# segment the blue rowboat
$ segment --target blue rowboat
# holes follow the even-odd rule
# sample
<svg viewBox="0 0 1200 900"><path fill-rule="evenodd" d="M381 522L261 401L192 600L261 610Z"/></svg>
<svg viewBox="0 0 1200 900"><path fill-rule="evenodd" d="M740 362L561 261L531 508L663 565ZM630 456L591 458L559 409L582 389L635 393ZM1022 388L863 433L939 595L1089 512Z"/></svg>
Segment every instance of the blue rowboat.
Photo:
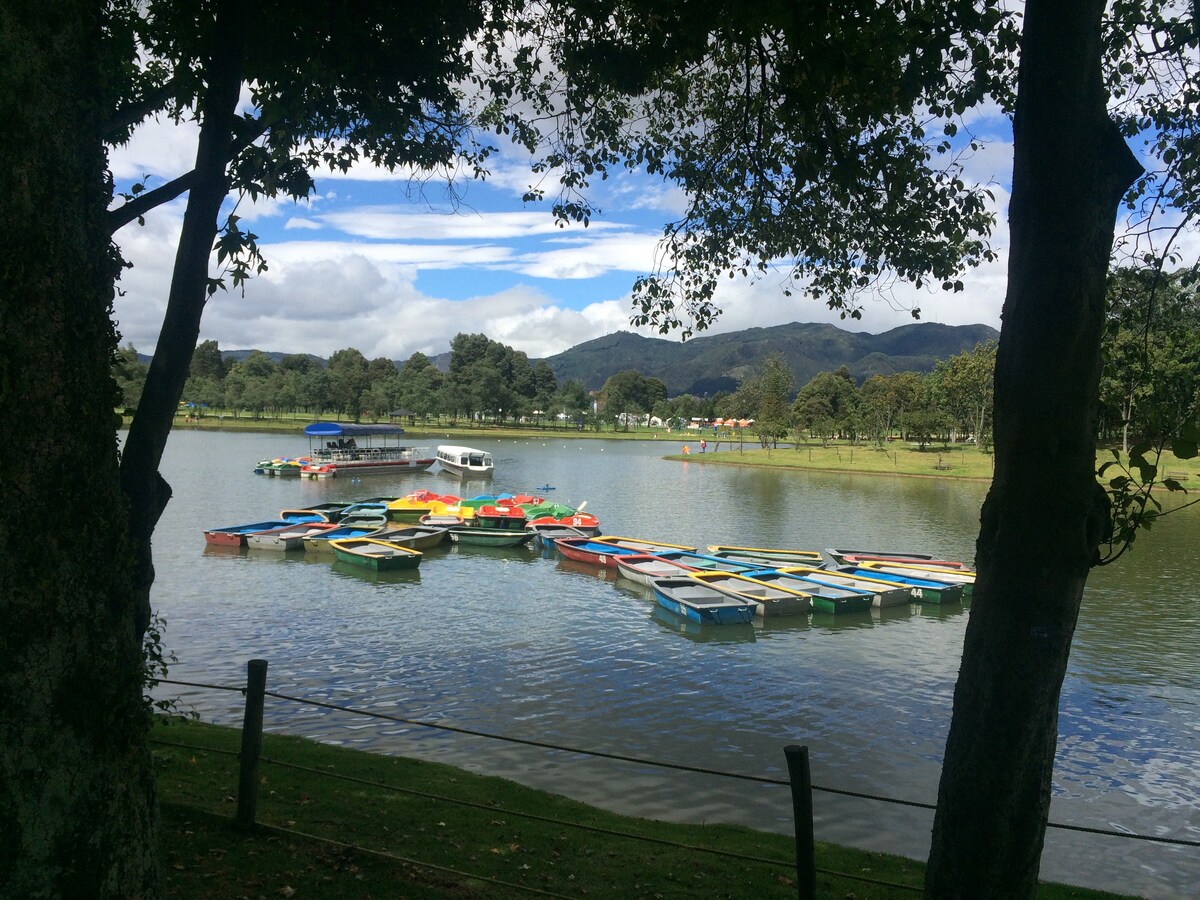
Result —
<svg viewBox="0 0 1200 900"><path fill-rule="evenodd" d="M679 616L703 624L745 624L753 621L755 614L755 604L729 595L688 576L684 577L652 579L650 586L659 605Z"/></svg>

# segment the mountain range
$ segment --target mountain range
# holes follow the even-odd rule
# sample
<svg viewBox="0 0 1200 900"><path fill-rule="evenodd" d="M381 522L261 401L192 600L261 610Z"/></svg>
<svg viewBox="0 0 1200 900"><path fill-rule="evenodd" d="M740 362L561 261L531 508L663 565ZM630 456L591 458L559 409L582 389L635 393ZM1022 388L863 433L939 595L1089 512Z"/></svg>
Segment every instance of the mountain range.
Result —
<svg viewBox="0 0 1200 900"><path fill-rule="evenodd" d="M570 380L580 380L588 390L598 390L611 375L631 369L664 382L671 397L686 392L699 396L733 390L770 355L778 352L792 371L800 388L818 374L845 366L858 384L877 374L886 375L904 371L929 372L937 362L998 338L998 330L983 324L952 326L935 323L912 323L878 334L845 331L829 324L793 323L698 337L685 341L646 337L621 331L588 341L546 358L560 384ZM221 351L225 360L241 360L248 356L252 350ZM450 352L430 358L439 369L448 372ZM277 362L283 353L267 352Z"/></svg>
<svg viewBox="0 0 1200 900"><path fill-rule="evenodd" d="M684 392L700 396L724 390L732 391L770 355L777 352L794 373L797 388L806 384L819 373L846 366L857 384L874 375L906 371L929 372L937 362L999 337L997 330L985 325L950 326L934 323L913 323L877 335L843 330L829 324L793 323L694 338L683 342L619 332L589 341L546 359L560 384L568 380L580 380L590 391L600 388L608 377L629 368L664 382L671 397Z"/></svg>

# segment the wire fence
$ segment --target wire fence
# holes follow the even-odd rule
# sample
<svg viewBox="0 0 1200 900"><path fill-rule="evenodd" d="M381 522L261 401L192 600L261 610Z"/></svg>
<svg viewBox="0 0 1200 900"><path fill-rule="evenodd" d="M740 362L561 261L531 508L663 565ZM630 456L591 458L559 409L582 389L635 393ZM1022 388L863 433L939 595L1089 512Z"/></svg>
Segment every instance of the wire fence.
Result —
<svg viewBox="0 0 1200 900"><path fill-rule="evenodd" d="M921 887L815 867L814 861L811 792L816 792L904 807L933 810L936 804L812 784L806 748L786 746L790 778L782 779L714 769L492 733L436 722L370 711L265 689L266 661L253 660L249 662L247 686L222 685L161 678L157 683L242 694L247 698L242 734L242 749L239 753L158 740L153 743L199 751L237 755L240 759L238 818L242 823L369 854L456 877L474 879L528 893L556 897L561 895L450 868L256 822L257 766L261 762L317 776L441 802L534 820L554 825L674 848L795 871L800 898L815 897L815 878L818 874L905 892L922 893ZM439 795L302 766L261 756L263 702L267 698L420 728L644 766L789 788L792 794L797 850L794 859L780 860L691 845L640 834L625 832ZM1047 827L1064 831L1174 846L1200 848L1200 841L1048 821Z"/></svg>

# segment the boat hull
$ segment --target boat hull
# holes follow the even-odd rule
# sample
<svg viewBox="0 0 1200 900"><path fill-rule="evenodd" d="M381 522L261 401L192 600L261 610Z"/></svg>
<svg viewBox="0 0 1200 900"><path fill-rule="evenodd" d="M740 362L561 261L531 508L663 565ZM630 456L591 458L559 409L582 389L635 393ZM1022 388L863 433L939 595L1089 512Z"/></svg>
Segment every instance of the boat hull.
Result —
<svg viewBox="0 0 1200 900"><path fill-rule="evenodd" d="M448 540L448 529L443 527L409 526L410 527L385 528L373 535L374 539L387 541L410 549L422 551L440 546Z"/></svg>
<svg viewBox="0 0 1200 900"><path fill-rule="evenodd" d="M435 452L436 461L445 470L457 476L489 477L493 474L494 464L491 454L474 448L452 445L439 445Z"/></svg>
<svg viewBox="0 0 1200 900"><path fill-rule="evenodd" d="M329 541L336 560L373 571L393 571L417 568L422 558L420 552L389 544L384 541L369 539L348 539Z"/></svg>
<svg viewBox="0 0 1200 900"><path fill-rule="evenodd" d="M953 584L886 573L878 570L846 566L838 569L857 576L871 577L909 587L912 593L913 599L919 602L946 605L961 603L964 596L963 584Z"/></svg>
<svg viewBox="0 0 1200 900"><path fill-rule="evenodd" d="M533 532L523 529L513 529L483 528L471 526L451 527L449 533L451 541L458 544L491 547L513 547L522 545L530 541L534 536Z"/></svg>
<svg viewBox="0 0 1200 900"><path fill-rule="evenodd" d="M654 579L650 585L657 603L665 609L684 618L698 623L715 625L746 624L753 621L756 613L753 605L724 594L714 588L708 587L690 578Z"/></svg>
<svg viewBox="0 0 1200 900"><path fill-rule="evenodd" d="M909 605L914 601L911 588L871 578L859 577L838 571L808 567L785 567L777 570L778 574L804 579L805 581L828 585L832 587L845 587L871 594L871 607L877 609Z"/></svg>
<svg viewBox="0 0 1200 900"><path fill-rule="evenodd" d="M616 557L626 555L641 554L643 551L601 543L589 538L560 538L553 541L555 548L562 556L572 560L616 570Z"/></svg>
<svg viewBox="0 0 1200 900"><path fill-rule="evenodd" d="M753 605L756 617L765 618L805 615L813 608L814 599L799 587L799 582L794 580L797 587L779 586L753 576L721 572L701 572L689 576L704 584Z"/></svg>
<svg viewBox="0 0 1200 900"><path fill-rule="evenodd" d="M672 561L652 554L631 554L616 557L616 567L618 574L627 579L648 586L655 578L678 577L698 570L684 563Z"/></svg>

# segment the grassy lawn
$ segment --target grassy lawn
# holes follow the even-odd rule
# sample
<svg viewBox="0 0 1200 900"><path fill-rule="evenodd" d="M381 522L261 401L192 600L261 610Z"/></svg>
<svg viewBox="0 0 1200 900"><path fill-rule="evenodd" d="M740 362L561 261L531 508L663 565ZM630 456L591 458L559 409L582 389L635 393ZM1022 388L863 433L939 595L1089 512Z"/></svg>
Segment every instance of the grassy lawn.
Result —
<svg viewBox="0 0 1200 900"><path fill-rule="evenodd" d="M166 895L181 900L210 900L214 898L525 897L541 894L572 897L648 897L795 898L794 846L791 837L724 825L688 826L617 816L561 797L437 764L337 748L297 738L264 735L257 828L245 830L235 824L239 731L188 721L155 728L154 752L163 823ZM918 895L924 865L903 858L817 844L819 897L887 898ZM1038 896L1049 898L1098 898L1116 895L1046 884ZM723 850L717 856L700 848Z"/></svg>

